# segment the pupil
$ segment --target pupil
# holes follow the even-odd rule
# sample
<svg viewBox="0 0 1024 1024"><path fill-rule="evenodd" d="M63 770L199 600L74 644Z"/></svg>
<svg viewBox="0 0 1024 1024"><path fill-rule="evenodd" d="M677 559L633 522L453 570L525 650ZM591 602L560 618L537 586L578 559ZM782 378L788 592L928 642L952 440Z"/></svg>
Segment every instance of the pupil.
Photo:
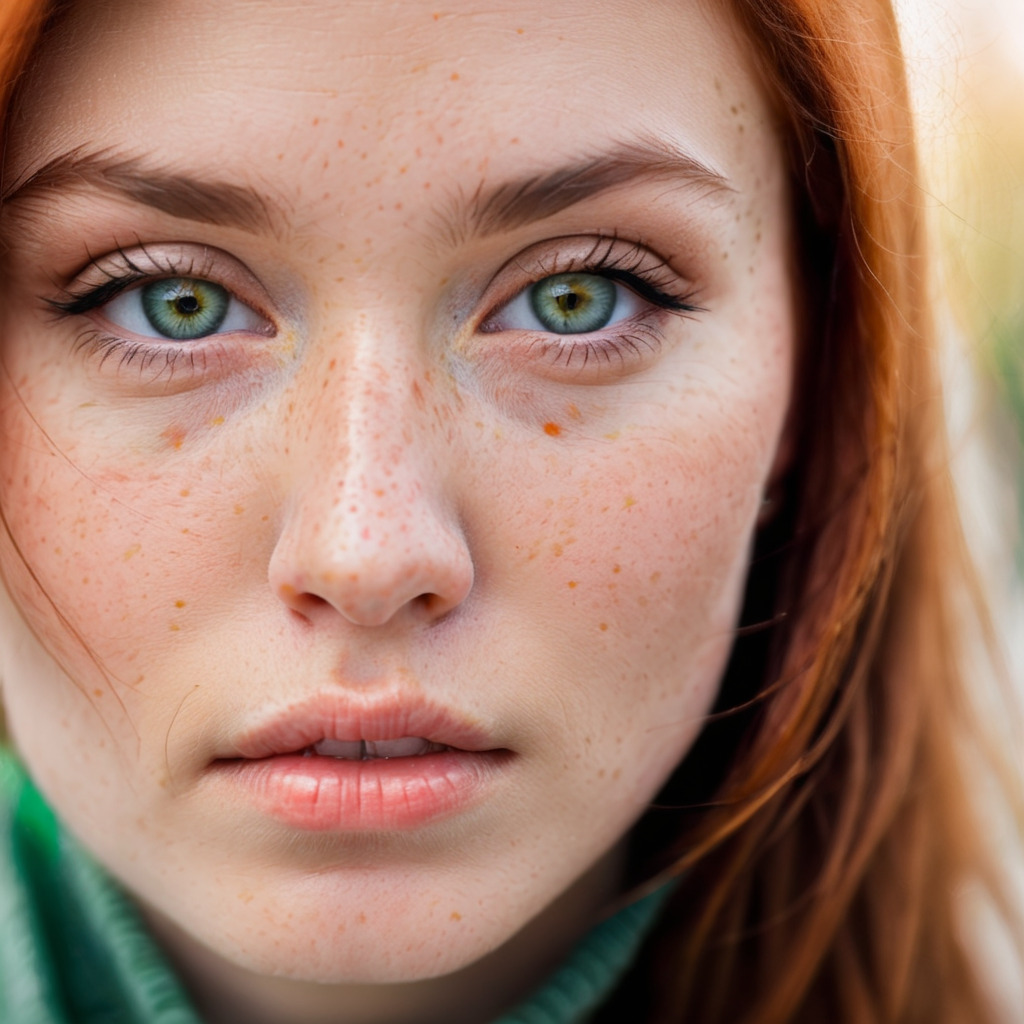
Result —
<svg viewBox="0 0 1024 1024"><path fill-rule="evenodd" d="M195 295L184 295L178 297L175 301L176 310L180 315L187 316L193 315L199 311L200 305L199 301Z"/></svg>
<svg viewBox="0 0 1024 1024"><path fill-rule="evenodd" d="M576 309L580 303L580 296L574 292L569 292L559 297L558 302L561 308L565 312L570 312Z"/></svg>

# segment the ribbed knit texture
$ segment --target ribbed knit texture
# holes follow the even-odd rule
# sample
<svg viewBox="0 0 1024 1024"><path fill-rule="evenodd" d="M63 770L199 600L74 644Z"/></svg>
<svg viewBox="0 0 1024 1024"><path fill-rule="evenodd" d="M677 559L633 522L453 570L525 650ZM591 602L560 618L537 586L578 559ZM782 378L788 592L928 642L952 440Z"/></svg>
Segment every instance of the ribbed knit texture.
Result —
<svg viewBox="0 0 1024 1024"><path fill-rule="evenodd" d="M128 898L61 828L50 810L16 763L0 747L0 1020L5 1024L201 1024L185 992ZM633 959L666 897L663 889L596 926L538 992L494 1024L583 1024L605 999Z"/></svg>

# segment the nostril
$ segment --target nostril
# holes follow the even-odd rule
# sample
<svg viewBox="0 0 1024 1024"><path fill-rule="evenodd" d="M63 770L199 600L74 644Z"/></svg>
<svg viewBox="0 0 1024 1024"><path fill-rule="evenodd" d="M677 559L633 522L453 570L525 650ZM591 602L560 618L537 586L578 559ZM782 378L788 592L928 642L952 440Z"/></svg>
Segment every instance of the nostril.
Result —
<svg viewBox="0 0 1024 1024"><path fill-rule="evenodd" d="M282 583L276 589L277 596L293 615L301 619L305 624L311 624L318 614L319 609L330 604L326 599L316 594L299 590L295 587L287 583Z"/></svg>

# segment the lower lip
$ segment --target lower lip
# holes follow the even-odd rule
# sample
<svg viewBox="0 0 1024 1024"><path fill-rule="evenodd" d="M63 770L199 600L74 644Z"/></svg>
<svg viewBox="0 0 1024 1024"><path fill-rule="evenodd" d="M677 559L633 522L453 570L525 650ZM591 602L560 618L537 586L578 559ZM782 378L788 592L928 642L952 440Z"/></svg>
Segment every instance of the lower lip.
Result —
<svg viewBox="0 0 1024 1024"><path fill-rule="evenodd" d="M358 761L319 756L284 755L252 760L217 761L216 774L239 787L258 810L294 828L312 831L380 831L413 829L464 810L480 798L511 754L503 750L472 752L451 750L412 757Z"/></svg>

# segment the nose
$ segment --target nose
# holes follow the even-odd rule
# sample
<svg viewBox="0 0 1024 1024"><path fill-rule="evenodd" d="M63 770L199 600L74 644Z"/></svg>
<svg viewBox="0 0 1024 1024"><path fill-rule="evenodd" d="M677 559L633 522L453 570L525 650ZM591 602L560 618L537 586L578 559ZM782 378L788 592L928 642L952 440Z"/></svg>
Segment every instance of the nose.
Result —
<svg viewBox="0 0 1024 1024"><path fill-rule="evenodd" d="M418 383L407 374L381 371L379 366L363 374L348 372L336 395L325 397L310 409L298 448L292 447L292 467L293 484L269 567L269 584L284 605L311 623L325 622L337 615L358 626L377 627L400 620L431 623L448 614L465 600L474 584L473 560L446 482L452 465L446 437L434 433L412 396L423 397Z"/></svg>

